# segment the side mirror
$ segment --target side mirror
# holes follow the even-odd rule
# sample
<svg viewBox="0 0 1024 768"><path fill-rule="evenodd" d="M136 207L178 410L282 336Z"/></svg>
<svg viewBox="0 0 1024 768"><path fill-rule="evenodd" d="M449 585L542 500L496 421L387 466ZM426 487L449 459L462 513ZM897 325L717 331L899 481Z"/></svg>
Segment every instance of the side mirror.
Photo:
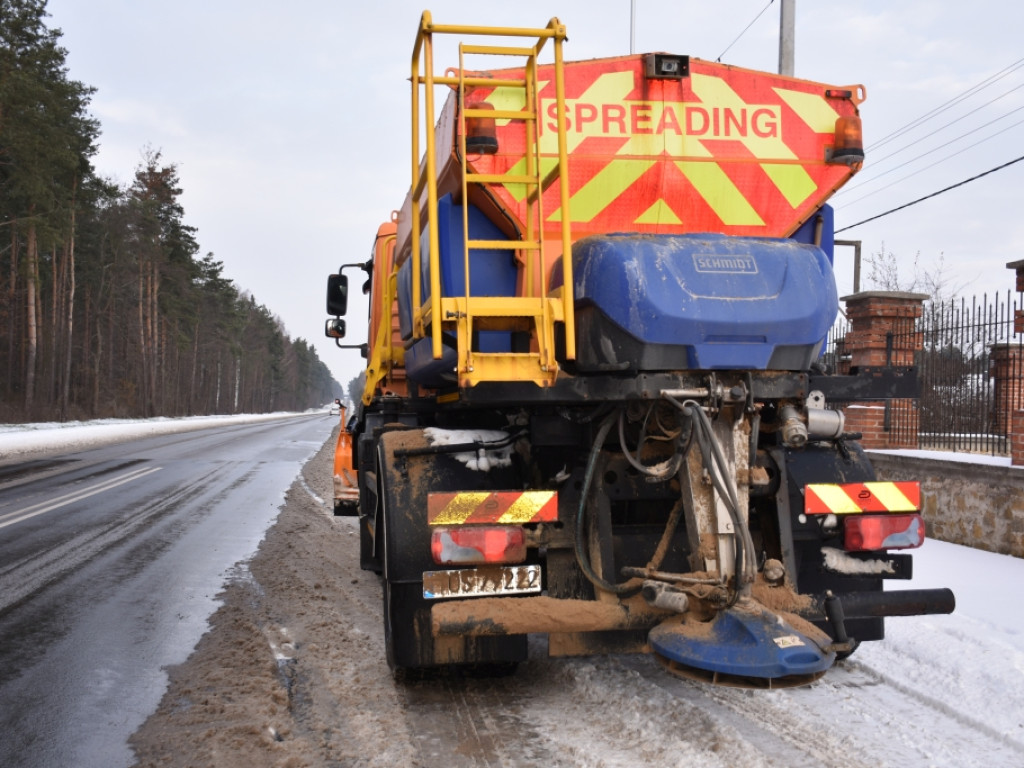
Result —
<svg viewBox="0 0 1024 768"><path fill-rule="evenodd" d="M327 314L337 316L346 315L347 309L348 277L342 274L333 274L328 277L327 298L326 304L327 310ZM342 335L344 335L344 328L342 324Z"/></svg>
<svg viewBox="0 0 1024 768"><path fill-rule="evenodd" d="M326 320L325 329L325 336L332 338L339 339L344 338L346 333L346 325L344 320L340 318L330 318Z"/></svg>

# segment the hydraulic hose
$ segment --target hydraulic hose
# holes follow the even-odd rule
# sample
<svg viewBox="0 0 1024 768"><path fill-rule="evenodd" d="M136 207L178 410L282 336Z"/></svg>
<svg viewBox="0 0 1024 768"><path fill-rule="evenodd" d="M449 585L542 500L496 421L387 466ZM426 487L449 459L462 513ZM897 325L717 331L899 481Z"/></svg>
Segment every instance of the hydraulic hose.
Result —
<svg viewBox="0 0 1024 768"><path fill-rule="evenodd" d="M620 449L629 463L643 475L661 480L665 480L675 475L678 471L682 463L684 453L677 450L671 459L654 466L643 465L638 459L634 457L626 445L624 428L625 416L625 411L621 410L618 417L618 430ZM643 444L642 439L637 448L637 455L641 451Z"/></svg>
<svg viewBox="0 0 1024 768"><path fill-rule="evenodd" d="M586 505L599 453L610 430L618 416L614 413L607 416L598 429L588 460L577 510L574 545L577 563L588 580L597 588L624 597L628 597L641 592L642 584L637 584L635 578L623 583L613 584L604 579L595 572L590 562L585 539L586 521ZM672 539L682 517L683 503L681 497L670 513L665 529L652 557L647 566L647 570L657 570L667 553ZM682 459L678 462L673 462L677 472Z"/></svg>
<svg viewBox="0 0 1024 768"><path fill-rule="evenodd" d="M617 417L614 412L605 418L598 429L588 460L578 504L575 529L575 552L577 563L588 580L597 587L620 596L629 596L639 593L641 587L631 583L611 584L596 574L593 570L586 550L585 533L585 508L598 456L605 439Z"/></svg>
<svg viewBox="0 0 1024 768"><path fill-rule="evenodd" d="M729 478L728 464L713 431L710 421L699 404L691 400L679 402L666 394L665 399L690 417L695 426L694 431L701 452L702 460L715 488L722 500L733 525L736 567L735 590L729 605L734 605L741 596L748 593L756 568L753 558L754 547L746 521L740 513L737 492L733 483Z"/></svg>

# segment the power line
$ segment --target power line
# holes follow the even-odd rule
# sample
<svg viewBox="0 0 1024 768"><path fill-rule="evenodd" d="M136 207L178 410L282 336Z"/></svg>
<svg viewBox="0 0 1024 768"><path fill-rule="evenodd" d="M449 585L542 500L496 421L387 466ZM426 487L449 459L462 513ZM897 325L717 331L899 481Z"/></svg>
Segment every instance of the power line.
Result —
<svg viewBox="0 0 1024 768"><path fill-rule="evenodd" d="M848 226L835 230L836 233L845 231L904 209L929 199L1005 168L1024 160L1024 155L979 174L898 207Z"/></svg>
<svg viewBox="0 0 1024 768"><path fill-rule="evenodd" d="M717 58L716 62L720 63L722 58L728 51L750 28L766 11L773 4L774 0L769 0L769 2L726 48Z"/></svg>
<svg viewBox="0 0 1024 768"><path fill-rule="evenodd" d="M920 142L975 114L984 108L1023 88L1024 82L958 117L922 136L913 142L878 158L872 157L872 166L874 167L902 152L919 145ZM1021 109L1017 108L992 121L980 127L984 127ZM950 142L955 141L963 136L981 129L976 128Z"/></svg>
<svg viewBox="0 0 1024 768"><path fill-rule="evenodd" d="M882 138L873 144L868 146L867 150L874 150L912 129L932 117L946 111L976 92L1007 76L1012 72L1024 66L1024 57L949 100Z"/></svg>
<svg viewBox="0 0 1024 768"><path fill-rule="evenodd" d="M934 153L939 150L948 147L966 137L1024 109L1024 104L1008 113L973 129L941 145L930 148L922 153L861 183L839 191L836 197L874 183L881 179L885 176ZM894 185L925 171L996 137L1015 127L1021 125L1024 121L1018 121L963 148L935 160L931 163L884 186L869 192L851 200L844 200L844 204L851 205L889 188Z"/></svg>

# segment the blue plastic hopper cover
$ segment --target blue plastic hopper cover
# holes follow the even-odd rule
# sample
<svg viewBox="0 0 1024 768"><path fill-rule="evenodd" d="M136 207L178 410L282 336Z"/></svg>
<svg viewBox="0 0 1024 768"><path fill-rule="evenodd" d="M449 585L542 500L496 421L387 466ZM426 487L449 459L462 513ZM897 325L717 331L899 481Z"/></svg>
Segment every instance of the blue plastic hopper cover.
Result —
<svg viewBox="0 0 1024 768"><path fill-rule="evenodd" d="M598 319L585 319L581 326L604 339L624 331L638 350L647 348L686 347L686 367L693 369L806 369L816 356L838 312L838 298L831 264L822 249L788 239L734 237L714 234L674 236L615 235L590 237L576 243L573 250L577 315L597 311ZM586 349L601 347L596 341L583 338L578 343Z"/></svg>

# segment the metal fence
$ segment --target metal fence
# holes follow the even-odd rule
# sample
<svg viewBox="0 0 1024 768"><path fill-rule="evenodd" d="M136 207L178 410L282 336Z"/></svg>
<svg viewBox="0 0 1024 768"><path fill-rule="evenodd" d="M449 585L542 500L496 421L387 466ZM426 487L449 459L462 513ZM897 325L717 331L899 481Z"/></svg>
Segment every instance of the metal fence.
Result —
<svg viewBox="0 0 1024 768"><path fill-rule="evenodd" d="M917 433L917 443L921 448L1006 455L1010 452L1010 413L1024 407L1024 334L1014 334L1014 313L1021 308L1022 294L1007 294L925 303L922 316L915 323L891 329L887 337L890 349L905 349L909 346L921 347L913 357L920 384L920 398L912 400L891 400L886 405L886 428L899 443L913 442L913 431ZM841 320L830 335L824 362L833 372L844 373L849 370L850 355L844 344L849 325Z"/></svg>

